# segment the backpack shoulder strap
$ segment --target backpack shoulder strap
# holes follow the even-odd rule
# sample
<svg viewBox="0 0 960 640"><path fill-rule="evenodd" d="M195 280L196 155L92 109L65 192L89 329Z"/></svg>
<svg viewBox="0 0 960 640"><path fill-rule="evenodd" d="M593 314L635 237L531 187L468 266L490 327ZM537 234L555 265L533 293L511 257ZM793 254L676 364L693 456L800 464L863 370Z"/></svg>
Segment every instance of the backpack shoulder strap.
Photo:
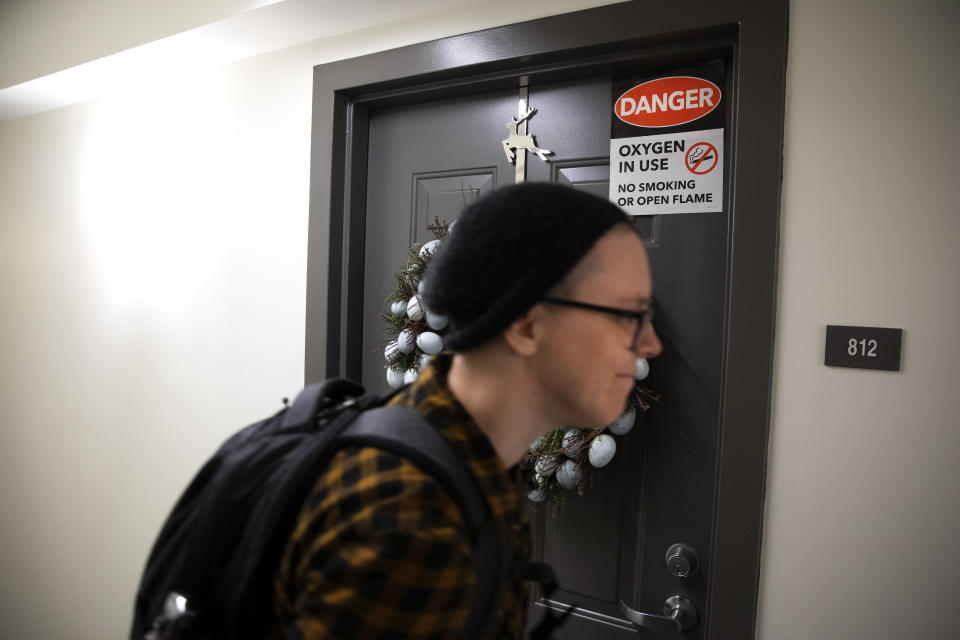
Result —
<svg viewBox="0 0 960 640"><path fill-rule="evenodd" d="M460 457L446 440L412 408L385 406L362 412L341 434L340 442L376 447L403 457L435 479L460 508L472 536L472 563L477 581L476 592L462 637L472 639L489 637L502 590L507 574L509 559L486 503Z"/></svg>

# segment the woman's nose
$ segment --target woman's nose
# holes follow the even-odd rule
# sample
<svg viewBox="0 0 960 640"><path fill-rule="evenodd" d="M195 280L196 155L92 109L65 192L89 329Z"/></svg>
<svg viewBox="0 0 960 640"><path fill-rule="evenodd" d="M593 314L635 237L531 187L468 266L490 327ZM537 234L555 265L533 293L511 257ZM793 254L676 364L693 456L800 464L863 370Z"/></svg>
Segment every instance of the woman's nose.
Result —
<svg viewBox="0 0 960 640"><path fill-rule="evenodd" d="M653 358L660 354L662 350L662 345L653 326L650 325L642 332L637 344L636 351L637 355L644 358Z"/></svg>

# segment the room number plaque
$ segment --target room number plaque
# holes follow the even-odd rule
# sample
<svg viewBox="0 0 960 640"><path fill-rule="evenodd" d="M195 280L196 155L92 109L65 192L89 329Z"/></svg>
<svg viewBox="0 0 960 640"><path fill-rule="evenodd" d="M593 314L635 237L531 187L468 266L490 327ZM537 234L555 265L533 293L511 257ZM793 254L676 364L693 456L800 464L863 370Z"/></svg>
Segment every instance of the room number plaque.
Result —
<svg viewBox="0 0 960 640"><path fill-rule="evenodd" d="M825 359L823 363L828 366L896 371L900 371L902 329L852 326L826 325Z"/></svg>

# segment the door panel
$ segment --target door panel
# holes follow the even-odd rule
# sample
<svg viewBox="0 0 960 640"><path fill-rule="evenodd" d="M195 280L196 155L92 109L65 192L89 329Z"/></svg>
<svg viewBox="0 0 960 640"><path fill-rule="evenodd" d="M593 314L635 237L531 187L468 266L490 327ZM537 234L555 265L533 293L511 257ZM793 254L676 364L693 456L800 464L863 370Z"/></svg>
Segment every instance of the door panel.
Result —
<svg viewBox="0 0 960 640"><path fill-rule="evenodd" d="M553 182L583 190L603 198L608 197L609 171L609 161L607 157L601 158L579 159L551 162L551 178ZM633 222L642 236L646 247L657 246L659 237L660 216L636 216Z"/></svg>
<svg viewBox="0 0 960 640"><path fill-rule="evenodd" d="M516 91L502 91L376 111L369 116L367 215L365 248L362 381L367 389L383 393L389 389L385 379L384 331L380 313L384 308L383 292L406 259L410 246L434 238L428 227L436 217L450 222L456 219L464 205L496 187L502 175L511 180L515 170L507 162L499 140L506 137L506 123L517 110Z"/></svg>
<svg viewBox="0 0 960 640"><path fill-rule="evenodd" d="M556 638L604 640L639 635L620 613L620 600L640 611L660 614L665 598L680 593L693 600L703 618L709 572L721 392L724 316L727 282L727 212L637 218L635 222L647 241L658 311L655 324L665 348L653 364L646 385L660 394L660 399L627 436L617 438L619 450L610 465L594 473L581 498L570 493L564 508L530 504L535 556L554 565L561 588L551 596L555 606L577 603L577 615L556 634ZM370 389L385 391L382 321L383 291L404 260L410 244L432 238L426 226L437 215L451 222L463 205L485 191L514 181L514 167L506 162L500 142L506 135L506 124L517 111L518 91L513 89L370 112L364 292L363 383ZM605 76L529 87L529 104L538 110L527 125L540 147L554 151L548 164L528 154L527 180L560 182L607 197L611 78ZM701 568L695 576L679 580L668 573L664 557L667 547L681 541L698 550ZM545 600L532 604L531 621L539 620ZM701 624L683 637L703 638Z"/></svg>

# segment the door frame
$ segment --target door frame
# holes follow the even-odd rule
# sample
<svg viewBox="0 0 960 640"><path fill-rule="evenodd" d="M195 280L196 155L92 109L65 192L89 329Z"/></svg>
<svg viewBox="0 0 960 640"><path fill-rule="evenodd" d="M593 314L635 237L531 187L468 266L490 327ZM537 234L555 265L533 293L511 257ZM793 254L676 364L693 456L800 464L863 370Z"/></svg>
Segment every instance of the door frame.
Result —
<svg viewBox="0 0 960 640"><path fill-rule="evenodd" d="M365 205L366 187L367 126L369 110L516 86L521 76L529 76L532 85L590 74L642 69L644 65L678 64L707 55L730 56L736 91L727 107L732 110L729 138L734 151L726 203L729 213L728 280L720 434L717 459L710 573L703 619L704 639L754 638L759 580L767 448L770 419L778 256L788 12L787 0L752 2L737 0L649 0L622 3L474 32L314 67L307 277L305 379L309 382L332 376L359 377L362 325Z"/></svg>

